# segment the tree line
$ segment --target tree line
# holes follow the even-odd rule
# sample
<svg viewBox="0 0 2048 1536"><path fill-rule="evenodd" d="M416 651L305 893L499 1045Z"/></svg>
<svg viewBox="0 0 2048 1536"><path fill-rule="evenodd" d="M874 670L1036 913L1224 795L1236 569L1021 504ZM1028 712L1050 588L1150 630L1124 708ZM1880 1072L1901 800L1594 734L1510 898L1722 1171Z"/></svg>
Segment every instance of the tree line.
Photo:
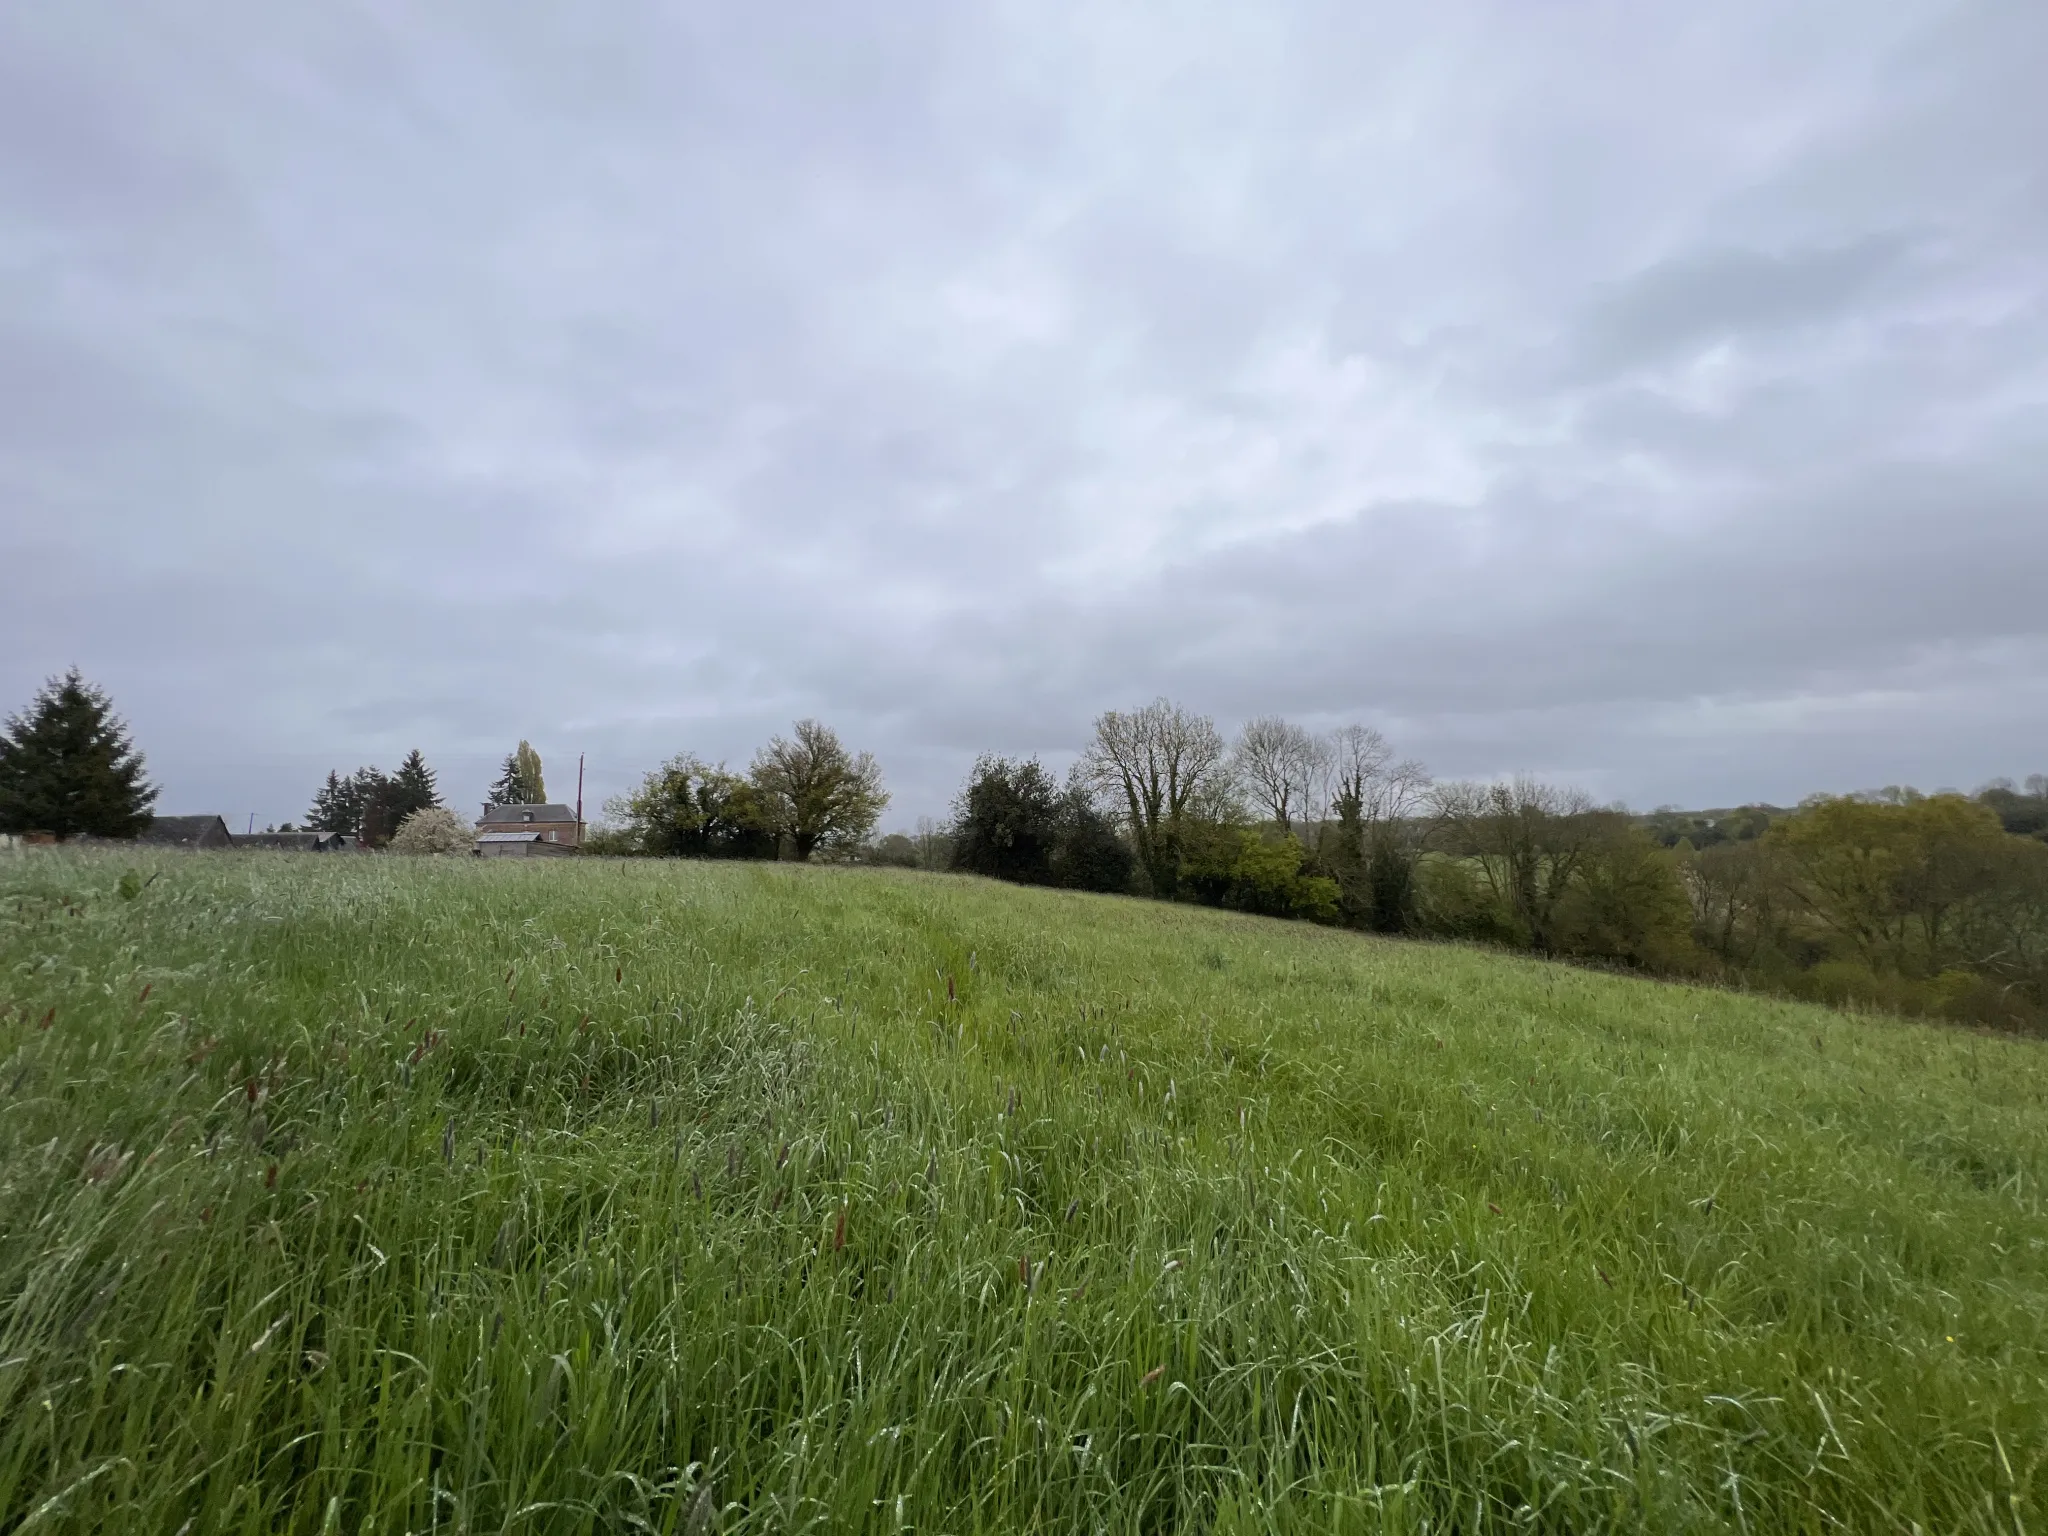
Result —
<svg viewBox="0 0 2048 1536"><path fill-rule="evenodd" d="M877 762L813 719L760 748L743 774L685 752L607 804L583 851L645 857L846 859L954 870L1029 884L1151 897L1400 935L1473 941L1653 974L1755 987L1823 1001L2048 1030L2048 776L1995 781L1972 795L1901 788L1712 812L1657 811L1645 817L1537 779L1439 782L1363 724L1319 734L1276 716L1255 718L1228 740L1211 719L1165 700L1097 717L1088 746L1062 781L1035 758L979 757L945 820L873 841L888 796ZM146 829L158 791L106 695L71 670L0 729L0 831L128 839ZM439 801L435 774L415 748L391 775L372 767L328 774L307 815L308 826L417 852L461 851L469 828ZM496 804L540 803L546 795L540 757L522 740L489 791Z"/></svg>
<svg viewBox="0 0 2048 1536"><path fill-rule="evenodd" d="M789 737L776 736L756 753L744 775L690 753L678 754L647 774L633 791L605 801L605 823L585 839L586 851L599 854L716 858L812 860L813 855L856 856L865 846L890 799L873 755L848 749L834 730L813 719L797 721Z"/></svg>
<svg viewBox="0 0 2048 1536"><path fill-rule="evenodd" d="M1658 975L1755 987L1819 1001L2048 1029L2048 776L1995 781L1972 796L1901 789L1811 798L1796 807L1640 816L1535 778L1440 783L1362 724L1318 734L1278 717L1258 717L1228 741L1211 720L1163 699L1132 712L1105 712L1063 787L1036 760L978 759L944 832L946 866L1003 879L1138 894L1392 934L1471 941Z"/></svg>

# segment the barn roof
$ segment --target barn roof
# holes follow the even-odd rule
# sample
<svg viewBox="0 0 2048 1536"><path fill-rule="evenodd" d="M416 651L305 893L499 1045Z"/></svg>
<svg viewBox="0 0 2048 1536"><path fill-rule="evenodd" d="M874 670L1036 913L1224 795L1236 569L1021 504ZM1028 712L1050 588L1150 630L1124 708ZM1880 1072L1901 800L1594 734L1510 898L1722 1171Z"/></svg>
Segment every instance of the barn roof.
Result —
<svg viewBox="0 0 2048 1536"><path fill-rule="evenodd" d="M551 823L574 823L577 819L574 810L566 805L555 803L496 805L486 806L479 825L518 825L529 821Z"/></svg>
<svg viewBox="0 0 2048 1536"><path fill-rule="evenodd" d="M183 815L179 816L153 816L146 827L138 836L138 842L165 845L194 845L217 828L221 845L227 845L230 835L223 819L217 815Z"/></svg>

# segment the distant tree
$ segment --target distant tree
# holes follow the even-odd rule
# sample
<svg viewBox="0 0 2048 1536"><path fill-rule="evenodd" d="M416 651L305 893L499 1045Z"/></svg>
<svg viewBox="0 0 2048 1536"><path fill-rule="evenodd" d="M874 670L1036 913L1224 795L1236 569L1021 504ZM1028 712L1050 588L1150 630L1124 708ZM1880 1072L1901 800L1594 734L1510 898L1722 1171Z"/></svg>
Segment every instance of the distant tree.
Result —
<svg viewBox="0 0 2048 1536"><path fill-rule="evenodd" d="M0 832L44 831L65 838L81 835L131 839L147 827L159 791L145 780L143 755L133 749L124 724L113 714L110 699L73 669L49 680L24 712L9 717L0 736Z"/></svg>
<svg viewBox="0 0 2048 1536"><path fill-rule="evenodd" d="M1339 728L1326 739L1332 789L1323 836L1316 842L1322 861L1343 887L1346 921L1375 931L1402 932L1413 925L1416 912L1416 873L1422 843L1414 823L1431 787L1427 769L1413 760L1394 761L1392 749L1378 731L1356 724Z"/></svg>
<svg viewBox="0 0 2048 1536"><path fill-rule="evenodd" d="M1994 884L1988 877L2002 856L2007 837L1993 809L1952 794L1887 797L1816 797L1772 827L1769 838L1791 864L1794 889L1804 906L1841 947L1876 973L1930 977L1951 964L1969 959L1957 943L1968 908Z"/></svg>
<svg viewBox="0 0 2048 1536"><path fill-rule="evenodd" d="M909 835L898 832L889 834L878 840L870 851L870 862L880 865L903 868L918 868L918 850L916 844Z"/></svg>
<svg viewBox="0 0 2048 1536"><path fill-rule="evenodd" d="M1320 815L1318 788L1329 767L1329 750L1326 744L1304 728L1276 716L1260 716L1245 724L1232 750L1231 763L1239 781L1283 834L1291 831L1296 817Z"/></svg>
<svg viewBox="0 0 2048 1536"><path fill-rule="evenodd" d="M1182 868L1182 892L1206 903L1269 916L1335 923L1341 915L1341 892L1336 880L1312 873L1301 841L1291 834L1263 835L1250 827L1219 825L1205 827Z"/></svg>
<svg viewBox="0 0 2048 1536"><path fill-rule="evenodd" d="M1052 882L1052 861L1059 834L1061 790L1036 759L1013 760L986 754L975 761L968 783L955 803L952 827L952 861L954 869L1021 883L1047 884Z"/></svg>
<svg viewBox="0 0 2048 1536"><path fill-rule="evenodd" d="M1488 887L1520 927L1530 945L1543 954L1556 950L1555 918L1558 906L1577 878L1597 840L1609 831L1607 819L1583 793L1519 777L1494 783L1440 785L1435 792L1435 810L1452 837L1453 852L1475 860Z"/></svg>
<svg viewBox="0 0 2048 1536"><path fill-rule="evenodd" d="M388 844L404 818L414 807L401 806L394 780L372 766L356 770L349 780L350 791L359 809L357 838L365 847L380 848Z"/></svg>
<svg viewBox="0 0 2048 1536"><path fill-rule="evenodd" d="M515 750L505 758L499 778L489 789L489 802L498 805L533 804L545 803L546 796L541 759L528 741L522 739Z"/></svg>
<svg viewBox="0 0 2048 1536"><path fill-rule="evenodd" d="M1695 943L1731 968L1745 969L1790 947L1789 910L1793 899L1779 843L1754 837L1715 842L1692 850L1678 844L1681 882L1690 903Z"/></svg>
<svg viewBox="0 0 2048 1536"><path fill-rule="evenodd" d="M1093 741L1081 760L1081 775L1103 807L1123 821L1152 894L1169 899L1176 890L1183 844L1193 823L1218 819L1229 807L1234 787L1224 743L1213 722L1162 698L1130 714L1110 710L1097 718Z"/></svg>
<svg viewBox="0 0 2048 1536"><path fill-rule="evenodd" d="M412 812L400 824L389 845L394 853L410 855L461 854L472 852L474 845L474 831L457 813L444 807L434 806Z"/></svg>
<svg viewBox="0 0 2048 1536"><path fill-rule="evenodd" d="M940 871L951 867L952 839L946 826L929 816L920 816L913 838L917 856L917 867L927 871Z"/></svg>
<svg viewBox="0 0 2048 1536"><path fill-rule="evenodd" d="M2016 835L2048 840L2048 776L2036 774L2027 778L2024 790L2017 788L2010 779L1994 780L1979 791L1975 798L1998 814L2005 831Z"/></svg>
<svg viewBox="0 0 2048 1536"><path fill-rule="evenodd" d="M795 724L792 738L777 737L755 757L750 770L751 781L767 807L778 835L787 839L796 860L807 860L820 845L856 845L869 835L890 798L882 786L880 768L869 753L850 754L831 729L812 719Z"/></svg>
<svg viewBox="0 0 2048 1536"><path fill-rule="evenodd" d="M359 831L361 807L352 792L352 784L331 768L324 783L316 793L305 817L307 827L320 832L353 836Z"/></svg>
<svg viewBox="0 0 2048 1536"><path fill-rule="evenodd" d="M649 773L632 793L608 800L605 813L634 853L663 857L774 859L777 852L777 832L771 809L753 784L719 765L714 768L691 754L681 754Z"/></svg>
<svg viewBox="0 0 2048 1536"><path fill-rule="evenodd" d="M1100 811L1084 783L1070 781L1056 809L1056 834L1050 865L1051 883L1064 888L1109 893L1122 893L1130 891L1135 861L1129 846L1118 834L1114 823Z"/></svg>
<svg viewBox="0 0 2048 1536"><path fill-rule="evenodd" d="M1607 813L1597 817L1600 829L1580 865L1576 879L1558 907L1553 939L1561 953L1667 974L1697 970L1699 958L1692 936L1693 915L1682 873L1681 856L1661 847L1649 832L1622 815Z"/></svg>
<svg viewBox="0 0 2048 1536"><path fill-rule="evenodd" d="M405 819L415 812L440 806L435 773L426 763L420 751L416 748L408 753L392 780L391 808L396 814L396 825L402 825Z"/></svg>

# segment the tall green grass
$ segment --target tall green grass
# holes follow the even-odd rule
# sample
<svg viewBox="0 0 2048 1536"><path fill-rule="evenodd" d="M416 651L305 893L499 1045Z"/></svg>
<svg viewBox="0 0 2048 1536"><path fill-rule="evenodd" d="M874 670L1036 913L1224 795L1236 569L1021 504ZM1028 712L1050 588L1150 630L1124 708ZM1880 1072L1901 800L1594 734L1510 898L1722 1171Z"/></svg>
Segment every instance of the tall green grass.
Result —
<svg viewBox="0 0 2048 1536"><path fill-rule="evenodd" d="M0 857L0 1520L9 1530L294 1531L2041 1531L2048 1434L2048 1056L2041 1045L1195 910L880 871L660 863L499 863L31 851Z"/></svg>

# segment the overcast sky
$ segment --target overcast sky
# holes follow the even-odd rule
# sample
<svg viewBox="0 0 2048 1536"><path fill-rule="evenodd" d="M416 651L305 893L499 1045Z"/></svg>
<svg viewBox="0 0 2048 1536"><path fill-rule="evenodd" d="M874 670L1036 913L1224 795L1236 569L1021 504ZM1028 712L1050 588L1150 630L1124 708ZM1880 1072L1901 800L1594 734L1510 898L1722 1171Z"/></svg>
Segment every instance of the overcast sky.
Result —
<svg viewBox="0 0 2048 1536"><path fill-rule="evenodd" d="M896 797L885 826L943 810L977 749L1071 758L1098 712L1167 694L1231 727L1255 712L1372 723L1444 776L1534 770L1634 804L1717 805L1911 781L1928 788L2048 770L2048 13L2039 0L1733 0L1723 3L1073 5L926 0L788 6L71 0L0 5L0 708L72 662L114 693L174 811L297 819L323 772L424 750L451 801L472 815L498 758L531 737L560 798L587 751L592 803L678 749L742 763L769 733L814 714L880 758Z"/></svg>

